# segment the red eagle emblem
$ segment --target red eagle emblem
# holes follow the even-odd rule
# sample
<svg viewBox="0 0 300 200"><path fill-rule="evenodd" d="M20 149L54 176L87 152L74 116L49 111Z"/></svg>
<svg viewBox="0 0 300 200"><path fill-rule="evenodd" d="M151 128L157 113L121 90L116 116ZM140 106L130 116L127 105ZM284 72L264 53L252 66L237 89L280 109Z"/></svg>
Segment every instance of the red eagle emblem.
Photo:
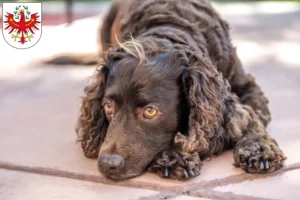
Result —
<svg viewBox="0 0 300 200"><path fill-rule="evenodd" d="M42 23L37 19L39 18L38 13L31 14L29 18L27 14L25 19L25 11L21 9L13 14L7 12L7 15L5 15L5 19L4 23L6 24L5 30L9 29L9 34L16 30L17 34L15 37L13 34L13 38L15 39L19 38L21 40L17 41L23 44L28 41L26 40L27 38L30 42L30 39L34 37L31 35L27 35L30 33L34 34L34 31L39 29L36 24ZM13 18L16 16L19 17L20 21L17 21ZM24 6L25 10L28 10L28 9L29 8ZM31 12L27 11L26 11L28 15ZM17 36L21 33L21 37Z"/></svg>

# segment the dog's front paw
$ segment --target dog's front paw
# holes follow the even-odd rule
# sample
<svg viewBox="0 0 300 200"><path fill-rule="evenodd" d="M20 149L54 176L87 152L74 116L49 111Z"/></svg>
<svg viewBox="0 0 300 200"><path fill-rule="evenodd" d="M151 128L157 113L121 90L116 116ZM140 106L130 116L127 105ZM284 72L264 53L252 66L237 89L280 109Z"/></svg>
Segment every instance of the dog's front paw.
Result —
<svg viewBox="0 0 300 200"><path fill-rule="evenodd" d="M153 161L148 169L148 171L155 173L156 173L161 177L168 178L172 178L176 179L183 180L189 179L198 176L200 173L200 169L202 165L198 153L190 154L184 154L176 152L177 151L167 150L169 151L164 151L159 154Z"/></svg>
<svg viewBox="0 0 300 200"><path fill-rule="evenodd" d="M276 143L274 139L270 138L266 139L265 137L260 139L252 140L243 140L237 143L234 152L235 166L243 169L249 173L265 173L272 172L282 167L286 158Z"/></svg>

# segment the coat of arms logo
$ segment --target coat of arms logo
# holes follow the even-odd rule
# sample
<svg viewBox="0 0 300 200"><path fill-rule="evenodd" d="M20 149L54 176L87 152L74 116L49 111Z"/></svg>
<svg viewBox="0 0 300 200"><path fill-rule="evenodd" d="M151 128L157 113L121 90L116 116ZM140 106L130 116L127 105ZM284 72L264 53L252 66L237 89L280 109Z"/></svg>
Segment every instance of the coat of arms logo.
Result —
<svg viewBox="0 0 300 200"><path fill-rule="evenodd" d="M21 49L25 49L34 46L39 40L41 36L42 30L42 22L41 3L3 3L2 9L3 25L2 23L3 31L3 36L7 43L16 48Z"/></svg>

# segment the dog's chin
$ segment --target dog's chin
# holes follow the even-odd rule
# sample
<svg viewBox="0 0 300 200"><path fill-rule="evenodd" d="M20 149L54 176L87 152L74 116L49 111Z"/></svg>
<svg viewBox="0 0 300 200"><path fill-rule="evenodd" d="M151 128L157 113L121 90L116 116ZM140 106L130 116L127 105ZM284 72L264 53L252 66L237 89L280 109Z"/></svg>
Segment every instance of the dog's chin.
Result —
<svg viewBox="0 0 300 200"><path fill-rule="evenodd" d="M141 175L146 171L134 172L121 172L123 171L119 172L106 172L100 169L99 168L99 172L106 178L114 181L120 181L136 177Z"/></svg>

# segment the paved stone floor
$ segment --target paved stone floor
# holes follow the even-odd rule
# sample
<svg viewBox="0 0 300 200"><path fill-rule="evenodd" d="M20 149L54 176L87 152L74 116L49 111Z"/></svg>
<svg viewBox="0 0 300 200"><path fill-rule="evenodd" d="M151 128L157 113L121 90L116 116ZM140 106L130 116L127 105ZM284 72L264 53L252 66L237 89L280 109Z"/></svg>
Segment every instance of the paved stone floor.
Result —
<svg viewBox="0 0 300 200"><path fill-rule="evenodd" d="M256 175L246 174L242 170L233 167L232 151L228 151L210 161L206 161L200 176L194 179L184 182L162 179L153 174L147 173L139 177L125 181L114 183L98 174L95 160L86 159L82 154L79 146L76 142L74 127L83 88L88 78L94 71L93 67L80 67L70 66L66 67L48 66L41 65L40 61L58 53L69 51L85 52L96 51L96 31L101 15L76 21L72 26L66 28L64 24L53 26L43 26L43 35L39 43L29 50L17 50L10 48L0 36L0 136L0 200L30 200L71 199L75 200L84 199L174 199L178 200L207 199L233 200L246 199L275 199L296 200L300 199L300 104L300 4L280 4L266 3L262 4L216 4L215 6L232 27L232 38L246 69L254 75L269 98L273 119L268 129L269 133L276 139L288 157L286 164L282 169L267 175Z"/></svg>

